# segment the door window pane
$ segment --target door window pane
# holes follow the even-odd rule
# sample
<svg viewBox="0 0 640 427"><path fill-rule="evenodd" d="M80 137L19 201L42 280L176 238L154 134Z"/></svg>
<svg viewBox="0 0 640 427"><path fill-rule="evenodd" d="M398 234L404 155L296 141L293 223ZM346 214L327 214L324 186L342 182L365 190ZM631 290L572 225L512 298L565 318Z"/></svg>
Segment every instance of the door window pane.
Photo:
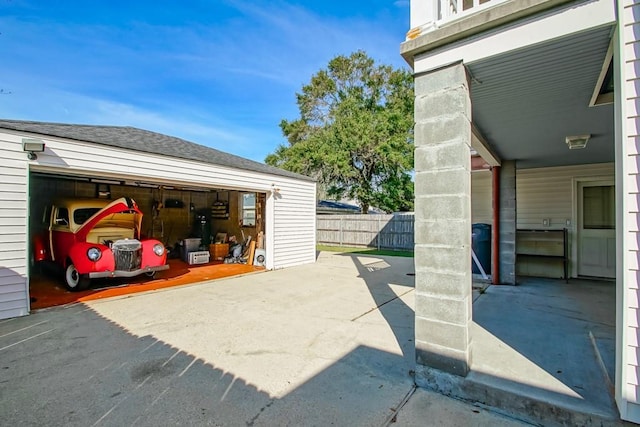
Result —
<svg viewBox="0 0 640 427"><path fill-rule="evenodd" d="M583 225L584 229L615 229L615 193L614 186L601 186L583 187Z"/></svg>
<svg viewBox="0 0 640 427"><path fill-rule="evenodd" d="M69 225L69 218L68 209L66 208L58 208L56 212L55 223L58 225Z"/></svg>

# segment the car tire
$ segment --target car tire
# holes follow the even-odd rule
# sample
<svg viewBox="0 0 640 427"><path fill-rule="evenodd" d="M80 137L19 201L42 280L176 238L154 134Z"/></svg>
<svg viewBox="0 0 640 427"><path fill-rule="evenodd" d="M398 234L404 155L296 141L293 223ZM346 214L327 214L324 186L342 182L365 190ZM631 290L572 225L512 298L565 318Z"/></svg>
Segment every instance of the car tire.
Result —
<svg viewBox="0 0 640 427"><path fill-rule="evenodd" d="M86 290L89 286L90 280L87 274L80 274L73 263L69 263L66 269L65 274L65 285L70 291L75 292Z"/></svg>

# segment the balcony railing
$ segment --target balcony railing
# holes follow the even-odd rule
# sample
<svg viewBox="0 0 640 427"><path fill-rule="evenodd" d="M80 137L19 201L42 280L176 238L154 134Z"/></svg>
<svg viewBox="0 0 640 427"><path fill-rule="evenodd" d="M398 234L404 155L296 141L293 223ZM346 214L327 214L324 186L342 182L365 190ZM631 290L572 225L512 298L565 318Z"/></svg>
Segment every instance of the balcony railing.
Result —
<svg viewBox="0 0 640 427"><path fill-rule="evenodd" d="M480 12L501 3L513 0L411 0L411 29L407 34L407 40L413 39L421 35L434 30L454 21L469 15Z"/></svg>

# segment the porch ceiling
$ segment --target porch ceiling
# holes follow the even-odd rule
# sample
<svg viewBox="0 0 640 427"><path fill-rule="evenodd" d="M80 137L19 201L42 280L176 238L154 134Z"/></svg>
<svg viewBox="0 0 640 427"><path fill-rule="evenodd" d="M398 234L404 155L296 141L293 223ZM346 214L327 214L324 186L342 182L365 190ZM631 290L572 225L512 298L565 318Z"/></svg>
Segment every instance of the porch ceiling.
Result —
<svg viewBox="0 0 640 427"><path fill-rule="evenodd" d="M613 30L607 26L471 63L466 64L472 78L471 90L473 122L502 160L517 160L517 168L526 168L608 162L614 161L614 113L613 104L589 108L589 103L602 68ZM565 142L565 136L592 134L586 149L569 150Z"/></svg>

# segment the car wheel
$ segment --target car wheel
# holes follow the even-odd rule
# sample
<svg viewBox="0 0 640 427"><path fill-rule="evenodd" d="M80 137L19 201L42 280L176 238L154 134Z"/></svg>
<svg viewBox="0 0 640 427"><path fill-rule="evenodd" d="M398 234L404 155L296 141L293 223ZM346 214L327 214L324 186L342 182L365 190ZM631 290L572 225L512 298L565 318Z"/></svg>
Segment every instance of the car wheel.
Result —
<svg viewBox="0 0 640 427"><path fill-rule="evenodd" d="M71 291L75 292L85 290L89 287L90 280L87 274L80 274L74 265L71 262L67 267L65 274L65 283L67 288Z"/></svg>
<svg viewBox="0 0 640 427"><path fill-rule="evenodd" d="M153 278L155 277L157 272L155 271L149 271L144 273L146 274L145 275L149 278Z"/></svg>

